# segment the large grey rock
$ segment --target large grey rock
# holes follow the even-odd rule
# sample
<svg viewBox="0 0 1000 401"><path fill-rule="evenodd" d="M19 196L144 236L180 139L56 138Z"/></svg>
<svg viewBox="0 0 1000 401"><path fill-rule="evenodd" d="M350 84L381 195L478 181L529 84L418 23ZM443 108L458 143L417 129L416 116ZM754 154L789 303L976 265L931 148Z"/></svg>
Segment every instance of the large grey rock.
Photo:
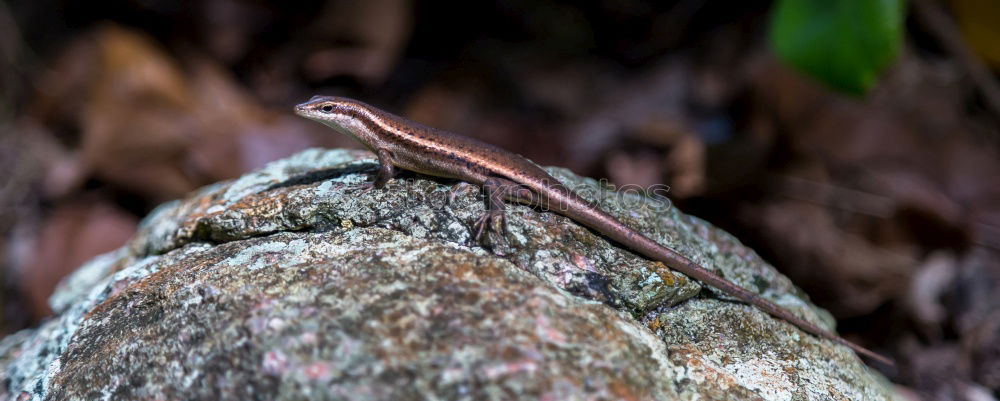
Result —
<svg viewBox="0 0 1000 401"><path fill-rule="evenodd" d="M37 327L0 340L0 400L213 400L282 399L408 400L427 399L505 400L518 398L564 400L587 399L667 400L672 399L893 400L890 386L846 348L806 334L751 307L730 300L655 263L635 255L563 217L523 206L511 206L506 241L494 238L486 249L473 240L472 223L484 209L479 192L464 184L406 174L383 189L364 192L352 188L374 167L367 152L309 150L232 182L213 185L155 210L128 246L89 262L67 279L50 301L57 316ZM561 181L586 193L624 221L725 276L822 325L830 327L833 321L755 254L727 234L654 199L603 191L598 183L558 169L548 169Z"/></svg>

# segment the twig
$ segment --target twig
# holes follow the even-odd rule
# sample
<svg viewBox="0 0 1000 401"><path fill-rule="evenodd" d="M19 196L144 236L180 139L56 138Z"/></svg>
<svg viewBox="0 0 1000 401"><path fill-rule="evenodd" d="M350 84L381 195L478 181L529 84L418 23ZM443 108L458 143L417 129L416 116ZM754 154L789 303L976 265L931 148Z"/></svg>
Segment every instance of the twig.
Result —
<svg viewBox="0 0 1000 401"><path fill-rule="evenodd" d="M882 218L890 218L896 208L895 202L887 197L863 191L793 176L777 176L772 179L773 188L778 189L780 195L800 201L809 202L826 208L842 210L853 213Z"/></svg>
<svg viewBox="0 0 1000 401"><path fill-rule="evenodd" d="M987 106L996 118L1000 119L1000 86L993 77L989 69L966 45L956 26L937 5L928 0L912 0L911 3L917 16L941 43L943 47L955 57L963 65L970 77L985 99Z"/></svg>

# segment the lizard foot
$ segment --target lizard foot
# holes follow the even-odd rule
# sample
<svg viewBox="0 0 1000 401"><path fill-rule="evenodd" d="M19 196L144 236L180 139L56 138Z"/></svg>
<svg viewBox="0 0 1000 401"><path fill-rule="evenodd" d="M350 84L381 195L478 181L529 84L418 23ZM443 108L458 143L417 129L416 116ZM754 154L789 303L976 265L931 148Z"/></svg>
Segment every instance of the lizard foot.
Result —
<svg viewBox="0 0 1000 401"><path fill-rule="evenodd" d="M498 209L494 209L486 212L477 219L474 226L476 232L475 237L476 241L482 243L483 235L490 231L497 233L500 239L505 241L505 235L507 231L507 223L504 210Z"/></svg>
<svg viewBox="0 0 1000 401"><path fill-rule="evenodd" d="M352 184L345 187L345 190L353 192L356 191L360 194L365 194L377 188L376 187L375 183L371 181L367 181L359 184Z"/></svg>

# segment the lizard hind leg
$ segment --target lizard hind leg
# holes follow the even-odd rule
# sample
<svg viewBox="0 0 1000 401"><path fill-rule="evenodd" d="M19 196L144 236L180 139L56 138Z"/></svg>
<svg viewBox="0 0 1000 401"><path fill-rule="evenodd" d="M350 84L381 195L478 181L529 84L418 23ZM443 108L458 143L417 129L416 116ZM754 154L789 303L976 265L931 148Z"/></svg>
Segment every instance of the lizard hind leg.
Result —
<svg viewBox="0 0 1000 401"><path fill-rule="evenodd" d="M514 181L498 177L490 177L482 184L486 197L487 211L477 219L474 225L476 242L482 242L483 236L490 230L497 234L501 240L505 240L507 231L506 208L504 201L506 199L527 203L534 203L534 193Z"/></svg>

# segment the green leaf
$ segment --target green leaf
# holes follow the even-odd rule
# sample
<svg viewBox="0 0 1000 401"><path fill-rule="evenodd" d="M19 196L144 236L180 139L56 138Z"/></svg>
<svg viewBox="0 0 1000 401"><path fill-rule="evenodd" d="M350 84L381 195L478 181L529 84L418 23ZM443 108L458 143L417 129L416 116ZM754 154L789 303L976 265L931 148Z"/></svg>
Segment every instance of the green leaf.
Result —
<svg viewBox="0 0 1000 401"><path fill-rule="evenodd" d="M800 70L836 89L856 95L864 95L875 83L880 73L894 61L900 51L903 31L905 0L779 0L774 11L770 34L771 43L780 58Z"/></svg>

